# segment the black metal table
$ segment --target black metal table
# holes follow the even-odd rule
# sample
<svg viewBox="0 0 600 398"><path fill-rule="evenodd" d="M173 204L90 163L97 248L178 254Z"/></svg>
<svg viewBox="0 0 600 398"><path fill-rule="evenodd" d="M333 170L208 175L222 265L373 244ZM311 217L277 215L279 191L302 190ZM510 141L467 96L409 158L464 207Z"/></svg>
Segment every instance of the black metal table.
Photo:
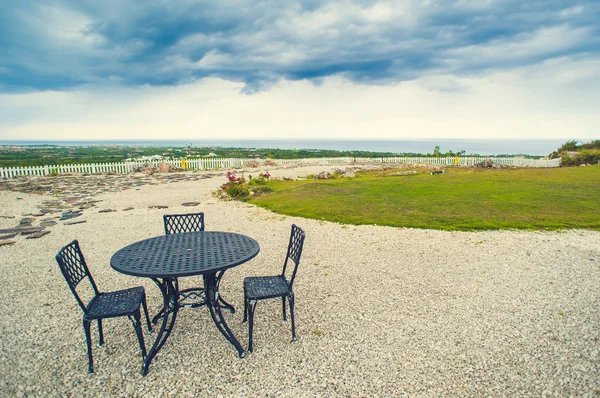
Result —
<svg viewBox="0 0 600 398"><path fill-rule="evenodd" d="M255 257L260 251L259 245L254 239L240 234L221 232L204 231L165 235L136 242L117 251L110 260L111 266L117 271L129 275L151 278L159 287L163 297L163 307L152 321L156 323L162 316L162 324L155 340L144 361L142 374L146 375L152 360L164 345L173 329L178 311L181 307L196 307L206 305L216 326L221 333L237 350L240 358L245 357L245 351L226 323L221 310L223 307L233 313L235 309L221 298L218 291L221 278L226 270L239 265ZM178 284L178 278L202 274L204 282L204 288L180 290Z"/></svg>

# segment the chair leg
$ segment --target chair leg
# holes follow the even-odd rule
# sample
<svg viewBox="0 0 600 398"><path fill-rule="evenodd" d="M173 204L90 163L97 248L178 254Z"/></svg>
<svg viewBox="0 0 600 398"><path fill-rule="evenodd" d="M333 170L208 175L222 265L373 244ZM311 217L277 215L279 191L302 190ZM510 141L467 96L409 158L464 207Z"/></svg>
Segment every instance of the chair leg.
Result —
<svg viewBox="0 0 600 398"><path fill-rule="evenodd" d="M252 300L248 302L247 312L248 310L248 351L251 352L253 351L253 336L254 318L254 314L257 302L256 300Z"/></svg>
<svg viewBox="0 0 600 398"><path fill-rule="evenodd" d="M102 323L102 319L98 319L98 326L99 340L99 344L101 347L104 343L103 330Z"/></svg>
<svg viewBox="0 0 600 398"><path fill-rule="evenodd" d="M90 333L91 322L88 320L83 319L83 326L86 338L86 342L88 354L88 370L89 374L94 373L93 366L92 348L91 339L91 331Z"/></svg>
<svg viewBox="0 0 600 398"><path fill-rule="evenodd" d="M137 336L138 341L142 354L142 358L144 361L147 355L146 350L141 323L141 315L139 310L132 315L128 316L132 323Z"/></svg>
<svg viewBox="0 0 600 398"><path fill-rule="evenodd" d="M145 315L146 321L147 321L148 331L152 331L151 323L148 312L146 298L145 292L142 298L142 304Z"/></svg>
<svg viewBox="0 0 600 398"><path fill-rule="evenodd" d="M247 321L248 307L248 301L245 296L244 299L244 313L242 323L245 323Z"/></svg>
<svg viewBox="0 0 600 398"><path fill-rule="evenodd" d="M295 327L294 308L294 297L293 293L288 296L288 297L290 308L291 328L292 338L292 342L297 341L297 339L295 331Z"/></svg>
<svg viewBox="0 0 600 398"><path fill-rule="evenodd" d="M283 317L283 321L285 321L287 320L286 313L286 297L284 296L282 296L282 307Z"/></svg>

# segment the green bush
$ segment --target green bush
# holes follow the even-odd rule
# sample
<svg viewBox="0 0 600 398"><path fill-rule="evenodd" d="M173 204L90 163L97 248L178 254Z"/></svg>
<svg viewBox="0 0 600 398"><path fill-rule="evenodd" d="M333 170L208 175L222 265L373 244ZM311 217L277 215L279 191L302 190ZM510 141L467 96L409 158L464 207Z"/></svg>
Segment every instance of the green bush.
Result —
<svg viewBox="0 0 600 398"><path fill-rule="evenodd" d="M255 196L260 196L273 191L271 188L265 185L268 181L271 175L267 172L266 172L253 179L251 175L247 181L244 177L237 177L230 172L227 172L227 183L223 184L220 188L228 197L239 200L247 200L251 194Z"/></svg>
<svg viewBox="0 0 600 398"><path fill-rule="evenodd" d="M566 154L562 154L561 157L562 162L561 162L563 167L572 166L576 165L575 164L574 161L575 160Z"/></svg>
<svg viewBox="0 0 600 398"><path fill-rule="evenodd" d="M585 143L580 146L581 149L588 150L600 150L600 140L594 140L588 143Z"/></svg>
<svg viewBox="0 0 600 398"><path fill-rule="evenodd" d="M589 163L594 165L600 161L600 140L594 140L587 143L579 143L573 140L571 140L566 142L559 148L550 155L550 158L562 158L562 166L576 166ZM576 152L578 153L570 157L566 152Z"/></svg>
<svg viewBox="0 0 600 398"><path fill-rule="evenodd" d="M584 150L580 151L577 157L580 161L580 163L584 163L597 164L600 159L600 150L595 150L591 149L593 150Z"/></svg>
<svg viewBox="0 0 600 398"><path fill-rule="evenodd" d="M247 181L242 177L237 177L228 171L227 176L228 181L220 187L229 197L236 199L243 199L249 196L250 190Z"/></svg>
<svg viewBox="0 0 600 398"><path fill-rule="evenodd" d="M577 141L573 140L570 140L566 142L558 149L558 152L577 151L578 147Z"/></svg>
<svg viewBox="0 0 600 398"><path fill-rule="evenodd" d="M249 181L249 185L252 186L264 185L267 183L268 179L270 176L270 174L266 173L262 174L255 178L251 178Z"/></svg>
<svg viewBox="0 0 600 398"><path fill-rule="evenodd" d="M580 150L572 157L566 154L562 154L562 166L578 166L582 164L597 164L600 160L600 150Z"/></svg>

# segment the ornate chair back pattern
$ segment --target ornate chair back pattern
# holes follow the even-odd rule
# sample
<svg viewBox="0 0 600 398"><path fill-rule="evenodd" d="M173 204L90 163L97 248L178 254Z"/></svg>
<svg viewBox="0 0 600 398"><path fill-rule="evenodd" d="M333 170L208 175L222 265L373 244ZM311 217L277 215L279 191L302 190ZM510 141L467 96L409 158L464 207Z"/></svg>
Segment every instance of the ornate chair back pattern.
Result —
<svg viewBox="0 0 600 398"><path fill-rule="evenodd" d="M86 314L88 310L77 292L77 287L83 279L88 278L92 287L95 296L98 296L99 291L86 263L77 240L74 241L62 248L56 256L56 259L63 275L67 282L79 305Z"/></svg>
<svg viewBox="0 0 600 398"><path fill-rule="evenodd" d="M90 272L77 240L74 240L59 251L55 258L65 279L83 312L83 326L86 337L88 356L88 372L93 374L93 359L90 326L93 321L97 321L98 327L99 345L103 345L104 339L102 323L103 319L126 316L130 319L135 330L143 360L146 356L146 352L140 318L141 314L140 309L143 305L148 330L151 330L150 320L148 315L145 292L142 286L111 292L100 292ZM89 279L91 287L93 296L86 305L81 297L83 286L79 285L85 278Z"/></svg>
<svg viewBox="0 0 600 398"><path fill-rule="evenodd" d="M165 234L171 234L187 232L195 232L204 231L204 212L197 213L165 215L163 216L164 224Z"/></svg>
<svg viewBox="0 0 600 398"><path fill-rule="evenodd" d="M292 223L290 238L282 271L280 275L272 276L264 276L248 277L244 278L243 286L244 290L244 313L243 322L248 321L248 351L253 352L253 339L254 317L255 309L258 301L263 300L277 298L281 298L282 302L282 310L283 320L286 321L286 299L289 303L291 325L292 341L296 341L294 309L295 303L294 293L292 288L299 265L306 233L300 228ZM286 272L291 273L291 277L287 280ZM288 262L293 262L293 269L291 264Z"/></svg>
<svg viewBox="0 0 600 398"><path fill-rule="evenodd" d="M285 279L286 274L286 270L288 266L288 260L291 260L294 264L294 265L291 277L289 278L289 282L290 288L292 287L297 271L301 256L303 248L303 244L305 239L305 232L300 228L293 223L291 230L290 239L288 247L285 261L283 266L282 275Z"/></svg>

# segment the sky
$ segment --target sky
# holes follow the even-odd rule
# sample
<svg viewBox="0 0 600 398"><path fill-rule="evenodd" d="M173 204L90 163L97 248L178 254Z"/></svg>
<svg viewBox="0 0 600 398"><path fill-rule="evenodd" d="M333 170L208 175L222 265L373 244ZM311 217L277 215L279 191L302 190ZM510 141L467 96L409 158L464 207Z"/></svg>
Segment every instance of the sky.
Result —
<svg viewBox="0 0 600 398"><path fill-rule="evenodd" d="M434 138L499 139L600 139L600 1L490 0L303 1L95 0L0 0L0 140L268 139L430 139Z"/></svg>

